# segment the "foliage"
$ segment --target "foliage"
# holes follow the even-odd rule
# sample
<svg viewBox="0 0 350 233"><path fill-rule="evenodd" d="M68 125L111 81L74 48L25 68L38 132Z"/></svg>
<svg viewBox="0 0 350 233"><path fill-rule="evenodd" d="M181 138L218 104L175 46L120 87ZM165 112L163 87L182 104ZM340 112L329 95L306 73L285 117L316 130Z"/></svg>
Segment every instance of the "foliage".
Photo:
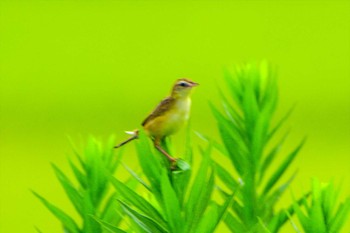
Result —
<svg viewBox="0 0 350 233"><path fill-rule="evenodd" d="M85 233L96 233L103 232L100 223L95 218L99 218L99 221L118 224L122 218L115 214L115 209L117 206L114 201L115 197L115 193L108 193L109 180L109 176L115 172L120 163L121 153L120 151L116 157L113 150L114 139L111 137L108 143L104 149L97 141L92 138L88 141L86 148L83 155L74 150L78 164L69 161L70 166L74 175L74 180L69 179L67 175L62 172L56 165L52 165L55 174L70 201L81 218L82 224L81 226L70 216L58 207L47 200L37 193L33 192L36 197L52 212L61 223L65 232L74 233L84 232Z"/></svg>
<svg viewBox="0 0 350 233"><path fill-rule="evenodd" d="M344 223L350 210L350 202L349 198L336 209L336 201L338 194L331 183L322 189L318 181L314 180L312 192L307 193L284 210L275 211L276 203L292 181L296 173L287 178L282 179L288 168L302 147L304 140L287 155L281 156L280 150L287 136L277 139L277 134L291 113L292 109L274 125L272 120L276 109L278 96L275 75L266 63L238 66L234 73L226 72L224 77L228 95L221 91L222 111L211 103L211 108L216 120L222 143L216 142L210 137L201 136L209 142L205 149L200 148L198 156L193 156L190 128L188 126L185 148L185 155L176 161L176 170L164 156L153 148L141 129L136 143L137 153L141 171L137 172L124 164L125 169L130 173L132 184L114 176L116 170L121 161L121 150L114 156L114 141L112 137L104 149L96 140L90 139L83 155L75 152L78 164L69 161L75 180L71 180L57 166L53 165L55 173L68 197L81 219L76 220L35 192L34 193L62 224L65 233L97 233L101 232L118 233L208 233L215 232L219 224L224 222L231 232L246 233L264 232L271 233L279 232L288 219L294 224L291 217L295 212L306 233L338 232ZM214 148L223 154L230 163L224 166L211 154ZM163 147L170 151L171 144L163 141ZM110 183L115 190L107 190ZM306 200L311 193L311 204Z"/></svg>
<svg viewBox="0 0 350 233"><path fill-rule="evenodd" d="M212 201L212 195L214 187L214 172L210 164L210 160L211 146L202 152L202 159L199 170L193 175L190 166L180 158L177 162L179 168L174 171L170 171L168 162L163 159L163 155L152 150L149 144L149 141L141 132L140 139L137 143L138 156L143 173L147 181L140 177L133 171L129 169L130 173L135 177L148 193L140 196L137 191L131 189L124 183L116 179L111 180L119 195L118 200L121 205L124 212L132 221L132 228L139 232L147 232L156 233L161 232L196 233L214 232L230 202L230 198L227 198L224 204L220 205ZM185 157L186 161L192 161L192 153L189 140L187 140L187 151ZM192 176L194 178L193 182L190 182Z"/></svg>
<svg viewBox="0 0 350 233"><path fill-rule="evenodd" d="M309 202L305 199L303 200L305 212L298 204L294 204L294 208L299 221L305 233L325 233L340 232L341 229L346 221L348 215L350 211L350 198L348 197L344 202L340 203L336 210L337 203L337 199L339 195L339 190L335 189L333 182L323 186L320 183L317 179L313 179L312 186L312 190L311 201Z"/></svg>
<svg viewBox="0 0 350 233"><path fill-rule="evenodd" d="M290 115L290 111L272 128L272 118L276 108L277 100L277 86L275 77L271 70L265 62L258 65L250 64L236 68L235 73L225 72L225 83L228 88L229 99L221 92L223 112L219 111L216 106L210 105L217 121L218 127L224 147L217 143L217 148L227 156L237 174L238 179L226 167L222 167L219 163L215 163L215 168L219 177L232 192L238 192L232 206L232 212L227 215L225 222L232 232L263 232L263 227L274 233L289 219L284 210L274 213L274 206L293 179L294 174L282 184L277 186L281 178L300 150L304 142L302 142L284 158L280 164L274 168L270 166L277 157L285 139L285 136L275 145L270 145L273 137Z"/></svg>

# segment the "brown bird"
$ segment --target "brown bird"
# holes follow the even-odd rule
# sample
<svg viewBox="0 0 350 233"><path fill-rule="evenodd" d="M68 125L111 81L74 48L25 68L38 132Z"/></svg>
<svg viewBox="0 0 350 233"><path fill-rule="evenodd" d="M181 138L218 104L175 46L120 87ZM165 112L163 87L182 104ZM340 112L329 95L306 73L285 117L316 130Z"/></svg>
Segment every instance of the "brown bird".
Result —
<svg viewBox="0 0 350 233"><path fill-rule="evenodd" d="M171 95L163 100L155 109L142 123L142 125L147 135L151 137L154 143L154 145L157 149L168 158L170 162L174 162L177 160L169 155L161 146L161 141L166 137L176 132L186 123L189 118L191 102L190 94L192 88L199 84L185 78L176 80L171 92ZM126 133L133 135L132 137L114 147L117 148L133 140L138 138L138 130L137 130Z"/></svg>

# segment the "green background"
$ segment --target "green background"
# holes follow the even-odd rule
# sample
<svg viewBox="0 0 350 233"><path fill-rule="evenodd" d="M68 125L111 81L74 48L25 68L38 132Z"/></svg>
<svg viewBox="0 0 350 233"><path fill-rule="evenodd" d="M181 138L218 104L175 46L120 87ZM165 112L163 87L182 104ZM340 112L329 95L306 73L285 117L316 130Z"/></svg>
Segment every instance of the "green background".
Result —
<svg viewBox="0 0 350 233"><path fill-rule="evenodd" d="M216 125L208 107L208 99L218 104L217 83L221 83L223 67L238 63L267 59L278 69L280 100L277 116L281 116L295 103L296 108L286 127L292 129L286 150L294 146L306 135L309 140L289 171L298 168L299 172L291 187L296 195L310 188L310 177L318 177L325 182L334 179L338 184L343 183L341 199L350 194L350 28L350 1L171 1L165 2L115 1L0 1L0 188L0 232L35 232L33 225L39 226L44 232L60 232L59 223L30 192L32 188L74 215L73 209L69 204L50 167L50 161L67 170L67 155L71 153L67 135L80 145L91 134L105 140L110 134L115 134L118 141L126 138L122 130L135 129L161 99L167 95L175 79L179 77L187 77L201 84L193 95L192 126L197 131L217 137ZM124 162L135 165L134 148L128 145ZM280 205L287 206L293 199L288 191ZM289 222L282 232L292 232ZM181 142L181 133L173 138ZM350 230L348 222L346 232Z"/></svg>

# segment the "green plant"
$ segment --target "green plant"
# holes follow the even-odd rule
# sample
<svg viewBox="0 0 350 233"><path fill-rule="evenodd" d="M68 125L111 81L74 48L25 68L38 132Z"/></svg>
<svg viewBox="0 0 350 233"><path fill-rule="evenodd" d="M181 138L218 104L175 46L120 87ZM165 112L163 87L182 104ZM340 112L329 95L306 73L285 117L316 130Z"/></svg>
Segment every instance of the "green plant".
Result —
<svg viewBox="0 0 350 233"><path fill-rule="evenodd" d="M131 219L132 227L136 232L145 232L156 233L161 232L192 233L199 232L197 233L213 232L219 223L225 212L230 202L228 197L223 205L219 205L211 200L214 187L214 170L211 168L209 155L212 151L210 146L205 150L202 151L202 159L199 170L193 175L189 165L181 159L177 161L180 170L170 171L168 162L163 160L163 156L155 152L149 145L149 140L141 132L139 141L137 143L138 156L142 170L146 180L136 174L135 172L128 168L130 172L143 187L147 194L139 195L138 192L130 188L125 184L117 179L112 178L112 182L116 190L119 195L118 200L125 214ZM187 151L185 157L186 161L192 161L192 154L189 140L187 140ZM190 182L191 176L195 176L193 182Z"/></svg>
<svg viewBox="0 0 350 233"><path fill-rule="evenodd" d="M271 232L277 232L288 218L284 210L275 213L275 204L293 179L294 174L281 185L276 185L294 159L303 145L304 141L299 144L291 153L286 156L280 165L275 168L270 166L274 161L280 150L286 137L285 135L276 145L271 145L272 139L290 114L291 110L272 128L272 118L275 111L278 97L276 80L267 63L249 64L241 67L237 67L234 73L225 72L225 83L228 88L229 98L220 91L223 108L223 112L219 111L212 103L211 108L217 121L218 127L224 147L217 143L217 148L229 158L236 174L232 174L228 169L215 162L215 168L219 177L232 192L236 192L236 197L232 206L232 211L226 217L225 222L232 232L263 232L267 229ZM268 175L270 169L273 175ZM293 212L292 205L289 212Z"/></svg>
<svg viewBox="0 0 350 233"><path fill-rule="evenodd" d="M313 178L312 185L312 191L311 200L309 203L306 199L303 199L304 204L304 208L301 208L298 204L294 204L294 208L299 221L305 233L331 233L340 232L341 229L346 221L348 215L350 211L350 198L348 197L344 202L340 203L338 208L336 210L337 203L337 199L339 195L339 190L335 189L333 182L323 185L320 184L319 180Z"/></svg>
<svg viewBox="0 0 350 233"><path fill-rule="evenodd" d="M99 142L92 138L88 142L83 155L74 150L79 165L75 165L72 161L68 161L74 175L75 180L70 180L56 165L52 165L56 176L68 197L81 219L75 220L58 207L47 200L37 193L33 192L36 197L52 212L61 223L65 232L74 233L98 233L103 231L99 222L117 225L121 221L121 217L115 214L115 208L118 208L114 201L115 197L115 192L109 193L108 190L110 174L114 174L121 158L121 151L116 157L113 150L114 140L112 136L104 149ZM77 223L82 221L81 226Z"/></svg>
<svg viewBox="0 0 350 233"><path fill-rule="evenodd" d="M123 233L210 233L215 231L220 223L224 221L231 232L246 233L270 233L279 232L282 226L295 212L306 233L338 232L345 222L350 209L350 202L349 198L335 210L338 193L331 184L321 189L318 181L313 181L313 190L294 202L287 209L275 210L277 202L294 178L295 172L283 182L282 177L302 147L304 140L283 158L279 165L275 165L287 135L277 140L276 135L290 114L291 110L273 126L272 121L277 103L277 85L274 75L266 63L238 66L234 74L226 72L225 83L228 88L228 96L220 91L223 108L222 112L211 103L211 108L215 117L223 144L216 142L208 137L201 136L209 142L207 147L199 149L200 164L194 163L190 130L188 126L184 158L177 161L177 170L172 170L168 160L150 145L150 141L141 129L136 145L141 172L137 172L124 165L131 176L131 182L124 182L118 177L113 176L121 160L121 149L115 157L114 142L112 137L104 149L96 140L90 139L83 155L76 153L78 165L70 161L75 181L71 180L58 167L52 165L57 177L81 219L75 220L60 209L35 192L34 193L62 224L65 233L97 233L102 232ZM223 166L211 155L214 147L229 160L230 164ZM163 147L170 151L171 144L163 141ZM310 206L307 200L310 193L312 202ZM110 183L115 190L107 190ZM221 185L216 178L222 181Z"/></svg>

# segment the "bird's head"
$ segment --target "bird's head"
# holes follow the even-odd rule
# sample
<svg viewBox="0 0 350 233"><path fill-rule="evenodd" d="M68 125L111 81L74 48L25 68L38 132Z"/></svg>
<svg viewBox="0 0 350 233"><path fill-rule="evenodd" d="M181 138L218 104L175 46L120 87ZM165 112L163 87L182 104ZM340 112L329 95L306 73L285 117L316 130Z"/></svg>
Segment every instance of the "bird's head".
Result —
<svg viewBox="0 0 350 233"><path fill-rule="evenodd" d="M189 96L192 88L199 85L199 84L190 80L183 78L182 79L178 79L175 83L172 90L172 96L176 98L186 97Z"/></svg>

